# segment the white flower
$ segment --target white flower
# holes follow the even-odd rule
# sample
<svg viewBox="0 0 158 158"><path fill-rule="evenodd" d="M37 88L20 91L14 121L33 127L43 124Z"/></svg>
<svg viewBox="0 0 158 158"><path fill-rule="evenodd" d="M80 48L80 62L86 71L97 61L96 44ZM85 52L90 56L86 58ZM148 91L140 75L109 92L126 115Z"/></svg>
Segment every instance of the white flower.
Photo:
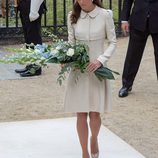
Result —
<svg viewBox="0 0 158 158"><path fill-rule="evenodd" d="M27 49L28 52L32 52L32 49L28 48L30 49Z"/></svg>
<svg viewBox="0 0 158 158"><path fill-rule="evenodd" d="M34 51L35 53L39 53L41 51L39 49L35 49Z"/></svg>
<svg viewBox="0 0 158 158"><path fill-rule="evenodd" d="M54 55L58 53L59 51L56 49L52 48L51 50L51 54Z"/></svg>
<svg viewBox="0 0 158 158"><path fill-rule="evenodd" d="M43 57L41 57L41 60L45 60L45 58Z"/></svg>
<svg viewBox="0 0 158 158"><path fill-rule="evenodd" d="M56 50L60 50L61 48L61 46L57 46L56 49Z"/></svg>
<svg viewBox="0 0 158 158"><path fill-rule="evenodd" d="M68 55L66 56L70 56L70 57L74 55L74 49L70 48L69 48L66 54Z"/></svg>

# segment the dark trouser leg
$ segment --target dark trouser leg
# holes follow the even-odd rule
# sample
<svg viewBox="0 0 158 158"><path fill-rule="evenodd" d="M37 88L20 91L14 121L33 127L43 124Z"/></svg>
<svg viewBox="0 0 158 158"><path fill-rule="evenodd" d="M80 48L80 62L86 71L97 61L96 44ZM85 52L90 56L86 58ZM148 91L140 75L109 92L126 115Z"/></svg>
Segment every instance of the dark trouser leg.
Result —
<svg viewBox="0 0 158 158"><path fill-rule="evenodd" d="M42 15L40 13L40 17L36 20L32 22L30 21L29 16L30 10L30 6L31 0L22 0L19 5L20 16L23 28L25 40L25 43L29 44L32 43L35 45L38 44L42 44L41 31L41 19Z"/></svg>
<svg viewBox="0 0 158 158"><path fill-rule="evenodd" d="M123 86L128 88L132 86L136 75L139 68L139 67L143 53L146 43L148 35L149 35L148 31L143 32L133 29L132 28L130 32L130 36L129 43L127 53L124 65L124 67L122 79Z"/></svg>
<svg viewBox="0 0 158 158"><path fill-rule="evenodd" d="M32 22L28 21L27 26L27 31L26 29L27 33L26 31L27 37L27 44L29 44L33 43L34 45L41 44L42 44L41 31L41 15L38 19ZM33 68L38 70L39 68L40 70L40 66L35 64L31 66L33 67ZM33 49L34 49L34 47L30 47Z"/></svg>
<svg viewBox="0 0 158 158"><path fill-rule="evenodd" d="M24 35L25 43L27 43L27 28L25 23L26 23L24 16L20 13L20 17L22 25Z"/></svg>
<svg viewBox="0 0 158 158"><path fill-rule="evenodd" d="M19 8L18 8L20 12L20 16L23 28L24 33L25 43L29 44L33 43L34 45L41 44L42 44L41 31L41 16L42 18L41 14L40 17L36 20L32 22L31 22L29 18L30 8L30 4L31 0L22 0L21 2L20 0ZM40 66L35 64L28 64L25 69L15 70L18 74L19 72L22 77L34 76L35 75L40 75L42 70ZM33 46L30 48L34 49L34 46ZM26 48L27 48L31 46L26 46Z"/></svg>
<svg viewBox="0 0 158 158"><path fill-rule="evenodd" d="M24 36L25 42L26 44L28 40L27 39L27 26L30 21L29 20L30 5L31 0L30 1L28 0L24 0L20 1L18 8L18 9L20 13L20 17L23 29Z"/></svg>
<svg viewBox="0 0 158 158"><path fill-rule="evenodd" d="M28 44L33 43L36 45L38 44L42 44L41 31L41 15L38 19L32 22L29 22L27 25L27 40Z"/></svg>
<svg viewBox="0 0 158 158"><path fill-rule="evenodd" d="M41 16L36 20L32 22L29 21L28 17L23 17L26 15L20 15L22 24L23 25L23 29L24 33L25 43L29 44L33 43L34 45L38 44L42 44L41 31Z"/></svg>
<svg viewBox="0 0 158 158"><path fill-rule="evenodd" d="M155 62L156 69L157 77L158 80L158 33L154 34L151 34L153 42L154 48Z"/></svg>

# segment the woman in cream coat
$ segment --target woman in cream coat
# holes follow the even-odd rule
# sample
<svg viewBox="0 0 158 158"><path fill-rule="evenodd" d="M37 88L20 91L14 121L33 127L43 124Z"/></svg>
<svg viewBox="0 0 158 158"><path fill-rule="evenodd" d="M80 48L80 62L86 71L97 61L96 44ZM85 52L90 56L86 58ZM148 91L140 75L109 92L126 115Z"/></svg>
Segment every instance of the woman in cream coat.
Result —
<svg viewBox="0 0 158 158"><path fill-rule="evenodd" d="M116 46L116 38L114 24L112 17L112 12L108 10L102 8L100 0L75 0L73 10L68 16L68 38L69 42L73 44L77 41L87 44L89 47L90 64L87 67L87 73L82 74L78 72L79 79L75 83L76 76L76 72L71 72L69 76L68 83L66 91L65 100L65 112L77 112L77 129L80 142L82 149L82 158L90 158L88 150L88 128L87 117L89 116L90 120L91 138L91 158L99 158L99 148L97 139L101 125L101 121L100 114L105 112L111 110L111 95L109 81L99 81L93 72L101 66L106 64L109 59L115 50ZM107 39L108 46L109 47L105 48L105 39Z"/></svg>

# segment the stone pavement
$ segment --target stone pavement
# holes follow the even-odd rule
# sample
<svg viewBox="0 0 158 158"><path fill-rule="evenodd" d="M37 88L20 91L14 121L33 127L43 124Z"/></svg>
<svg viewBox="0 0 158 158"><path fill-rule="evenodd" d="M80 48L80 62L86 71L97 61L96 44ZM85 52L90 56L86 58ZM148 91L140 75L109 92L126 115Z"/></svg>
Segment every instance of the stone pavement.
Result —
<svg viewBox="0 0 158 158"><path fill-rule="evenodd" d="M18 68L23 68L23 66L22 65L14 64L6 64L0 63L0 80L13 79L18 79L22 78L18 75L20 74L15 73L15 71L14 70ZM0 50L0 58L4 56L6 56L4 55L9 53L1 49Z"/></svg>
<svg viewBox="0 0 158 158"><path fill-rule="evenodd" d="M5 123L0 123L0 157L3 158L81 158L81 151L77 136L75 125L76 123L76 118L61 118L63 119L43 120L29 121L25 121ZM103 126L102 125L99 137L100 150L100 154L99 158L146 158L143 156L113 133Z"/></svg>
<svg viewBox="0 0 158 158"><path fill-rule="evenodd" d="M15 64L4 64L0 63L0 80L13 79L20 79L22 78L18 75L20 74L15 73L15 71L14 70L18 68L22 68L22 66Z"/></svg>

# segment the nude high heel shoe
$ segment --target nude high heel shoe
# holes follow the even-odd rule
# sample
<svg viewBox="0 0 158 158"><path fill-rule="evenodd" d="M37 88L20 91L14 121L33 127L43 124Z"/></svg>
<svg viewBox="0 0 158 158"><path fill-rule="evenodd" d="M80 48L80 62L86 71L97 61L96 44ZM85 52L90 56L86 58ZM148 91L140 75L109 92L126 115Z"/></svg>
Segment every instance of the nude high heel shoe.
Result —
<svg viewBox="0 0 158 158"><path fill-rule="evenodd" d="M99 158L99 152L98 152L94 154L91 153L91 158Z"/></svg>
<svg viewBox="0 0 158 158"><path fill-rule="evenodd" d="M99 150L98 152L93 154L91 152L91 158L99 158ZM90 137L90 143L91 141L92 137L91 139Z"/></svg>

